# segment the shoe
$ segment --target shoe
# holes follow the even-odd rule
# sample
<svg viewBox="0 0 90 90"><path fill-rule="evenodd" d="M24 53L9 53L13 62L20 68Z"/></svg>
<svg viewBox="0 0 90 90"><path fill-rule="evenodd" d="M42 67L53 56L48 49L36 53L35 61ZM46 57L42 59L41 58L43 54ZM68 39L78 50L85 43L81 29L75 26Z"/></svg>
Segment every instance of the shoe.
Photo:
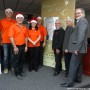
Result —
<svg viewBox="0 0 90 90"><path fill-rule="evenodd" d="M8 74L8 69L6 67L4 70L4 74Z"/></svg>
<svg viewBox="0 0 90 90"><path fill-rule="evenodd" d="M42 68L43 66L44 65L39 65L38 69Z"/></svg>
<svg viewBox="0 0 90 90"><path fill-rule="evenodd" d="M27 76L26 73L22 73L24 72L20 73L21 76L26 77Z"/></svg>
<svg viewBox="0 0 90 90"><path fill-rule="evenodd" d="M37 72L38 72L38 69L33 69Z"/></svg>
<svg viewBox="0 0 90 90"><path fill-rule="evenodd" d="M69 83L63 83L59 85L62 87L73 87L73 84Z"/></svg>
<svg viewBox="0 0 90 90"><path fill-rule="evenodd" d="M81 83L81 81L79 80L75 80L76 83Z"/></svg>
<svg viewBox="0 0 90 90"><path fill-rule="evenodd" d="M69 77L67 76L69 75L65 74L65 78Z"/></svg>
<svg viewBox="0 0 90 90"><path fill-rule="evenodd" d="M31 70L33 69L29 68L29 72L33 71Z"/></svg>
<svg viewBox="0 0 90 90"><path fill-rule="evenodd" d="M58 74L61 72L56 72L56 70L53 75L54 76L60 75Z"/></svg>
<svg viewBox="0 0 90 90"><path fill-rule="evenodd" d="M18 80L22 80L23 78L23 76L22 75L17 75L16 77Z"/></svg>

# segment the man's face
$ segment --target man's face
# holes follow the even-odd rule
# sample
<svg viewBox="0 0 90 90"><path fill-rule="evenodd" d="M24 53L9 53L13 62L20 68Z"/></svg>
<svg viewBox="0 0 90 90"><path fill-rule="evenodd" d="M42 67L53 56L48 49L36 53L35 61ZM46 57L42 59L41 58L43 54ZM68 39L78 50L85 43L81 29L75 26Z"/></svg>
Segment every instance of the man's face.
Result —
<svg viewBox="0 0 90 90"><path fill-rule="evenodd" d="M21 17L17 17L16 21L20 24L22 24L24 19Z"/></svg>
<svg viewBox="0 0 90 90"><path fill-rule="evenodd" d="M40 26L41 24L41 19L37 19L37 22Z"/></svg>
<svg viewBox="0 0 90 90"><path fill-rule="evenodd" d="M59 29L61 27L61 23L58 21L55 22L56 29Z"/></svg>
<svg viewBox="0 0 90 90"><path fill-rule="evenodd" d="M66 25L68 26L72 26L72 21L66 21Z"/></svg>
<svg viewBox="0 0 90 90"><path fill-rule="evenodd" d="M5 14L7 18L11 18L13 14L11 11L6 11Z"/></svg>
<svg viewBox="0 0 90 90"><path fill-rule="evenodd" d="M76 9L75 15L76 19L80 19L83 15L82 11L80 9Z"/></svg>

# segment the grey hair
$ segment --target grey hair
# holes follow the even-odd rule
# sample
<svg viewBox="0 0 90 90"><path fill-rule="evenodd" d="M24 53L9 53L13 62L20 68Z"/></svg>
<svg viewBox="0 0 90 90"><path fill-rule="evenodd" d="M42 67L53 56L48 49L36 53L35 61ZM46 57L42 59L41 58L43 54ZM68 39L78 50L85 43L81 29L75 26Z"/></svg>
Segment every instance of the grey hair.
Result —
<svg viewBox="0 0 90 90"><path fill-rule="evenodd" d="M56 22L58 21L61 25L61 20L60 19L56 19L55 23Z"/></svg>
<svg viewBox="0 0 90 90"><path fill-rule="evenodd" d="M73 19L71 18L67 18L66 21L71 21L72 23Z"/></svg>
<svg viewBox="0 0 90 90"><path fill-rule="evenodd" d="M85 10L82 8L76 8L77 11L78 9L81 10L82 14L83 12L83 17L85 17Z"/></svg>

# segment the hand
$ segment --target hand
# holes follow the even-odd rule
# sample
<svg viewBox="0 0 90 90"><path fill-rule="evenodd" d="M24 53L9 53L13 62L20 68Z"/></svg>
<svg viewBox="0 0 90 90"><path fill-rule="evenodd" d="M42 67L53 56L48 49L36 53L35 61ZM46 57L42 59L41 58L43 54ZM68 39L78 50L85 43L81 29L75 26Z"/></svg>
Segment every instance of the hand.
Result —
<svg viewBox="0 0 90 90"><path fill-rule="evenodd" d="M43 47L45 47L46 43L45 41L43 44Z"/></svg>
<svg viewBox="0 0 90 90"><path fill-rule="evenodd" d="M25 52L27 52L28 48L26 46L25 48Z"/></svg>
<svg viewBox="0 0 90 90"><path fill-rule="evenodd" d="M75 50L74 53L76 55L78 55L78 51Z"/></svg>
<svg viewBox="0 0 90 90"><path fill-rule="evenodd" d="M19 49L16 47L14 47L14 53L17 54L18 54Z"/></svg>
<svg viewBox="0 0 90 90"><path fill-rule="evenodd" d="M60 50L58 49L56 49L56 53L59 54L60 52Z"/></svg>
<svg viewBox="0 0 90 90"><path fill-rule="evenodd" d="M65 49L65 53L68 53L68 51L69 50Z"/></svg>
<svg viewBox="0 0 90 90"><path fill-rule="evenodd" d="M36 42L33 42L34 47L36 44Z"/></svg>

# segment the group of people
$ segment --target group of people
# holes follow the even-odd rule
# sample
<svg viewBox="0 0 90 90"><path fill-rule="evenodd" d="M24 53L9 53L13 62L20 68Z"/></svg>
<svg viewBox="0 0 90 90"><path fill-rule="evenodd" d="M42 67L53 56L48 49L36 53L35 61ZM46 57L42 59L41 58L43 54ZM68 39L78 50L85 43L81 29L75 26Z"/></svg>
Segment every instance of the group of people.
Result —
<svg viewBox="0 0 90 90"><path fill-rule="evenodd" d="M24 16L21 14L17 14L16 16L16 20L13 20L12 18L13 12L11 9L7 9L5 10L6 18L1 20L0 21L1 38L4 54L4 73L7 74L8 72L8 58L10 54L11 66L11 68L14 70L15 74L18 79L22 79L25 74L23 71L23 60L25 57L25 52L29 51L28 52L29 69L30 73L33 69L37 72L39 67L43 66L43 54L44 48L46 44L46 40L47 32L45 28L41 24L42 17L37 17L37 20L33 19L32 18L29 22L29 28L26 28L23 24ZM54 71L55 71L53 75L56 76L62 71L62 64L61 62L62 54L64 54L65 62L65 69L66 67L65 76L67 77L67 81L65 83L61 83L61 86L64 87L69 87L74 85L74 81L75 82L81 83L82 79L82 55L87 52L87 39L88 23L86 19L85 18L85 13L84 9L80 8L77 8L75 12L76 25L73 28L73 20L70 18L69 17L66 21L66 26L67 24L66 30L63 29L61 23L61 22L58 18L55 22L55 26L56 28L53 32L52 44L52 48L54 52L55 58L55 62L56 62ZM9 51L10 49L10 53L8 53Z"/></svg>
<svg viewBox="0 0 90 90"><path fill-rule="evenodd" d="M37 16L37 20L34 18L29 21L29 27L27 27L23 24L24 18L25 17L21 14L20 13L16 15L16 20L14 20L12 19L13 13L13 11L9 8L5 10L5 12L6 18L5 18L1 20L0 21L1 38L1 41L3 49L4 54L3 58L4 74L8 74L9 68L8 70L9 65L9 61L10 61L11 69L15 72L15 76L19 79L21 80L23 77L23 76L27 75L23 72L23 65L25 58L25 54L28 50L28 62L29 60L28 65L29 63L28 67L30 72L33 70L38 71L38 67L39 68L43 66L43 48L45 47L46 43L46 37L47 33L45 28L41 24L41 20L43 19L39 16L38 18Z"/></svg>
<svg viewBox="0 0 90 90"><path fill-rule="evenodd" d="M67 77L67 79L65 83L61 83L61 87L71 87L73 86L75 82L80 83L81 83L82 79L82 57L84 53L87 53L87 39L88 27L88 23L86 19L85 18L85 12L83 8L77 8L75 12L75 16L76 22L75 26L73 28L73 20L70 18L67 19L66 22L67 27L66 28L65 33L62 27L61 26L61 22L58 20L57 19L55 23L56 29L57 30L54 30L53 38L52 43L52 48L54 52L56 65L55 68L54 76L57 76L62 70L62 66L61 62L62 52L64 52L65 64L66 71L65 73L65 77Z"/></svg>

